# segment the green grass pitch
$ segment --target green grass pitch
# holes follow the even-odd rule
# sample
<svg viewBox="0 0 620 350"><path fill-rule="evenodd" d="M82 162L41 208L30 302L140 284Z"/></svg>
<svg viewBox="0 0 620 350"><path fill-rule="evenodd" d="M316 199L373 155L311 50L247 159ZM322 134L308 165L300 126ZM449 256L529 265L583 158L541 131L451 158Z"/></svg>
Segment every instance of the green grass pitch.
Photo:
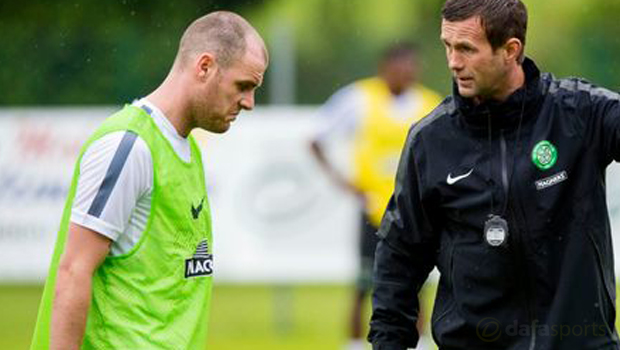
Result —
<svg viewBox="0 0 620 350"><path fill-rule="evenodd" d="M347 339L346 322L351 304L351 287L344 285L303 285L281 286L253 285L216 285L214 291L207 350L317 350L342 350ZM17 350L28 349L35 320L42 286L16 286L0 285L0 350ZM428 324L432 304L433 286L430 286L423 297L423 303L427 311L424 315Z"/></svg>
<svg viewBox="0 0 620 350"><path fill-rule="evenodd" d="M257 285L248 286L230 285L215 285L209 327L209 341L207 350L227 350L231 349L244 350L291 350L341 349L346 340L346 322L350 305L350 287L342 285L267 286ZM35 320L42 286L9 286L0 286L0 350L15 350L28 349Z"/></svg>

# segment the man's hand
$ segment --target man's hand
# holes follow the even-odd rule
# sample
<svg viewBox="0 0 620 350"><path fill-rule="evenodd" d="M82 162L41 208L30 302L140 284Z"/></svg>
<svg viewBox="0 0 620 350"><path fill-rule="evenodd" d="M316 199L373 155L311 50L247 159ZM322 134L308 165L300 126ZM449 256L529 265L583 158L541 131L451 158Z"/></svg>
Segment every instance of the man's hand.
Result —
<svg viewBox="0 0 620 350"><path fill-rule="evenodd" d="M81 226L71 223L64 252L61 258L56 279L55 297L53 305L51 331L50 350L80 350L84 334L88 312L91 300L91 289L92 277L95 271L108 254L112 240L96 232Z"/></svg>

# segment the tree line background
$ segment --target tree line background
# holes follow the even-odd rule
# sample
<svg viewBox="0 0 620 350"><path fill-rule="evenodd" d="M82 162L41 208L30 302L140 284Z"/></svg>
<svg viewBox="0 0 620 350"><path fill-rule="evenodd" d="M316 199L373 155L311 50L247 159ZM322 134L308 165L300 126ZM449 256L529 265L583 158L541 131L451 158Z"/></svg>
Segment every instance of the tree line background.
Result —
<svg viewBox="0 0 620 350"><path fill-rule="evenodd" d="M372 74L376 71L376 59L383 48L391 42L404 39L417 42L422 52L421 67L423 83L445 94L450 93L450 78L439 37L441 0L270 0L266 1L232 0L115 0L105 1L85 0L25 1L10 0L0 2L0 106L44 105L107 105L122 104L151 91L163 80L173 60L182 31L194 19L213 10L223 9L238 12L251 21L261 33L271 48L280 37L277 31L284 31L293 38L295 79L294 102L301 104L318 104L323 102L333 91L355 79ZM525 0L530 16L526 52L538 62L542 70L550 71L559 76L578 75L614 90L620 89L620 29L617 15L620 11L620 0ZM257 97L260 105L273 100L269 87L272 82L268 75Z"/></svg>

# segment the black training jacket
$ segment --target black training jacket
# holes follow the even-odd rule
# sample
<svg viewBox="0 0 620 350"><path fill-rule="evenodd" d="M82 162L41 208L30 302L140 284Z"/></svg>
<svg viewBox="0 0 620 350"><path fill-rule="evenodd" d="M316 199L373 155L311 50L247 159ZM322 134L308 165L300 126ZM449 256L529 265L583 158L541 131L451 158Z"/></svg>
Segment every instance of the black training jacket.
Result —
<svg viewBox="0 0 620 350"><path fill-rule="evenodd" d="M432 334L441 350L515 349L532 350L587 350L620 349L615 326L615 281L612 245L605 190L605 169L612 161L620 159L620 95L575 78L558 80L549 74L541 74L532 60L526 59L523 65L527 83L502 103L485 103L475 106L456 91L427 117L412 127L401 157L395 188L378 233L381 239L377 249L374 276L373 311L369 339L375 350L402 350L415 346L418 336L415 326L419 305L417 294L433 267L439 268L440 276L432 318ZM483 231L489 214L500 215L508 222L509 233L500 246L489 245Z"/></svg>

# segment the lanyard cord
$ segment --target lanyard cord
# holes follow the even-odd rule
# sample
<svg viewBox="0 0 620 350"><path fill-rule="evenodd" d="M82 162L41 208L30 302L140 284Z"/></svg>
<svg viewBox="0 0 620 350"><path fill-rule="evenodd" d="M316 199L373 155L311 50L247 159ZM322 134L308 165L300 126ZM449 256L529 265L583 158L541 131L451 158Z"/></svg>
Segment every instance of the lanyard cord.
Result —
<svg viewBox="0 0 620 350"><path fill-rule="evenodd" d="M527 94L527 90L525 89L522 103L517 131L514 147L514 152L512 162L512 167L510 170L508 181L508 187L506 196L503 210L501 215L504 216L506 213L508 205L508 197L510 193L510 189L513 177L515 166L516 168L517 153L518 155L520 148L521 150L521 145L519 144L523 118L524 116L525 103Z"/></svg>
<svg viewBox="0 0 620 350"><path fill-rule="evenodd" d="M514 152L512 162L512 167L509 174L506 192L506 196L501 214L502 218L506 213L508 204L508 197L510 192L510 188L513 177L518 152L518 148L521 148L519 143L524 113L527 94L527 90L528 89L524 90L524 95L522 101L518 127L514 145ZM488 135L489 155L490 159L489 164L489 179L491 180L493 176L492 157L492 120L491 122L492 117L490 111L488 113ZM494 197L493 192L491 192L490 207L490 214L494 214Z"/></svg>
<svg viewBox="0 0 620 350"><path fill-rule="evenodd" d="M488 123L488 134L489 160L489 181L492 182L493 174L493 169L492 165L493 163L492 138L492 125L491 116L490 110L487 115ZM494 196L493 191L491 191L490 206L490 214L494 214Z"/></svg>

